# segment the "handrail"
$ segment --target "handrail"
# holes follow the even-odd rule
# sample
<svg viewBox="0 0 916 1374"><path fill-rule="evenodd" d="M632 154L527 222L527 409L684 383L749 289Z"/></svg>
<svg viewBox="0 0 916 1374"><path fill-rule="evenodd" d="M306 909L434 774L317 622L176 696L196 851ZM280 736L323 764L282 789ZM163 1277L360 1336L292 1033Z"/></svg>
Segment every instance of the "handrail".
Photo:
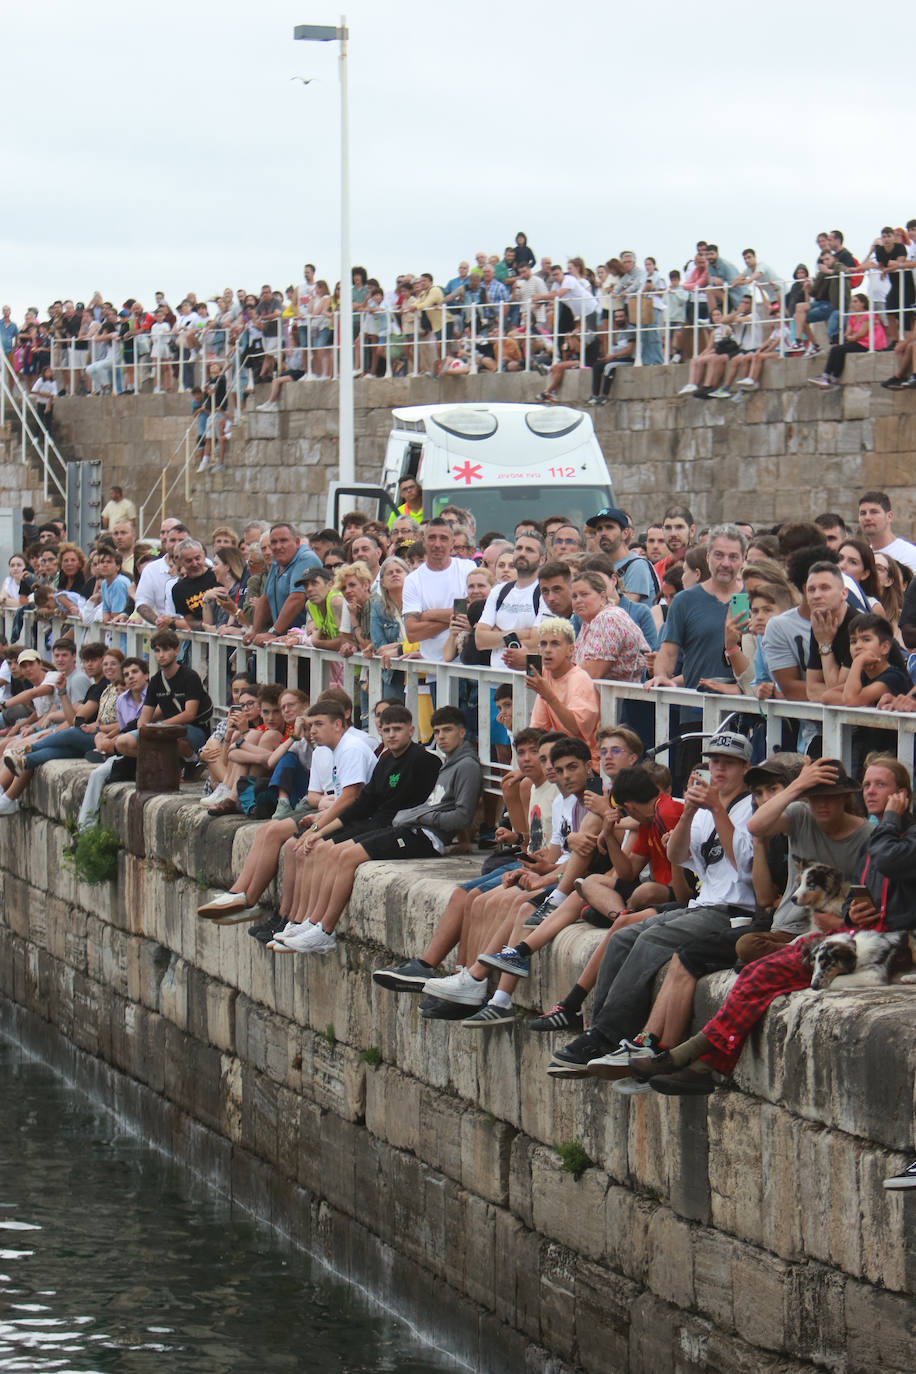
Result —
<svg viewBox="0 0 916 1374"><path fill-rule="evenodd" d="M8 403L20 424L21 461L26 464L30 447L41 464L43 475L43 495L46 504L51 497L52 488L56 489L57 495L63 505L65 522L67 513L67 465L48 430L41 415L12 365L9 356L0 348L0 424L6 423L6 408Z"/></svg>
<svg viewBox="0 0 916 1374"><path fill-rule="evenodd" d="M147 509L155 500L160 522L166 517L167 501L183 477L185 486L184 499L187 504L191 499L191 464L197 452L196 436L199 415L195 413L146 497L140 506L138 519L139 539L150 538L147 519ZM225 367L229 389L235 393L235 413L236 421L240 418L242 409L240 347L237 342ZM168 481L168 474L176 457L183 448L184 458L171 481ZM203 353L203 375L206 375L207 354Z"/></svg>
<svg viewBox="0 0 916 1374"><path fill-rule="evenodd" d="M670 736L669 713L672 707L688 708L697 715L695 730L710 736L734 713L757 716L766 725L767 753L780 746L783 722L813 721L822 735L824 756L840 758L848 772L852 767L853 732L860 727L880 728L896 735L896 755L913 766L916 741L916 714L772 698L763 702L754 697L699 692L684 688L647 688L638 683L596 680L602 723L625 724L625 703L638 703L652 710L655 742L666 741ZM190 664L206 683L217 714L225 713L234 656L239 653L254 656L257 682L281 682L298 688L300 666L307 662L312 700L342 669L352 688L357 674L366 676L369 706L384 695L380 658L355 654L349 657L307 646L287 646L280 643L245 648L238 638L200 631L180 633L190 644ZM536 697L521 671L398 658L393 670L406 676L406 704L417 721L419 696L434 685L437 705L458 704L461 680L478 683L477 728L479 750L487 787L494 790L505 767L490 760L490 689L508 681L513 687L513 733L528 725ZM64 618L40 621L27 609L20 642L38 648L38 625L50 625L54 641L65 631L80 645L87 640L105 640L133 656L148 657L153 625L83 623ZM4 608L1 620L9 637L16 611Z"/></svg>

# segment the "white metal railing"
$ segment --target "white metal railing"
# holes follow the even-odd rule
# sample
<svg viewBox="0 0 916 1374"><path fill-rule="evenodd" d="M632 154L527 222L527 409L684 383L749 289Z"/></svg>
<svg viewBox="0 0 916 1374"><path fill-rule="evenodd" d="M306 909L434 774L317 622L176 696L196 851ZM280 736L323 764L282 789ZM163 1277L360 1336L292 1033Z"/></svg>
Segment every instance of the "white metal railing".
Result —
<svg viewBox="0 0 916 1374"><path fill-rule="evenodd" d="M753 715L766 725L767 753L781 744L783 723L812 722L822 736L824 756L841 758L848 772L852 767L853 732L863 727L888 731L898 757L912 767L916 742L916 714L827 705L773 698L762 702L752 697L697 692L682 688L653 688L650 693L642 684L597 681L603 724L621 723L627 702L651 709L656 744L669 740L671 707L686 708L697 717L686 729L712 735L732 714ZM313 700L343 670L346 687L358 703L357 678L363 678L369 708L384 695L381 659L357 654L349 657L304 646L288 647L280 643L245 647L238 638L200 632L180 632L182 639L190 641L190 664L206 683L218 715L225 712L232 674L252 657L257 682L279 682L297 687L306 681ZM536 697L521 671L472 667L457 663L434 663L412 658L400 658L393 661L394 671L405 675L406 703L417 721L420 694L433 687L436 705L458 704L462 680L478 684L477 729L479 750L488 787L495 787L504 767L491 761L490 690L501 683L513 684L513 733L527 726ZM20 641L40 650L41 627L55 639L67 631L78 643L101 639L131 655L149 657L149 639L156 627L140 624L90 624L64 619L38 620L31 609L25 613ZM15 610L2 611L5 634L10 638Z"/></svg>
<svg viewBox="0 0 916 1374"><path fill-rule="evenodd" d="M45 503L50 499L62 502L66 521L67 493L67 466L47 428L42 415L13 368L9 358L0 348L0 424L4 424L10 416L15 416L20 428L19 441L21 462L27 463L31 454L41 467L43 479L43 492Z"/></svg>
<svg viewBox="0 0 916 1374"><path fill-rule="evenodd" d="M620 297L600 287L590 312L564 337L555 298L490 302L454 300L429 307L439 326L426 329L423 310L367 302L354 310L354 372L358 375L474 374L492 370L529 371L560 359L564 345L567 358L586 366L590 343L597 339L606 353L614 307L628 310L627 340L633 341L635 366L671 361L678 332L689 334L694 357L711 327L706 311L708 295L724 300L727 314L749 290L754 306L747 321L762 343L775 332L778 357L786 355L792 321L785 304L794 279L773 278L749 284L694 283L691 288L645 285ZM165 357L146 331L127 336L133 342L134 362L125 360L123 338L51 341L50 358L59 388L74 395L84 390L98 396L104 390L139 390L152 380L154 391L184 392L204 381L210 362L248 356L240 373L249 385L289 371L309 379L338 378L340 370L340 314L278 318L275 333L266 335L254 318L229 324L211 320L199 331L179 330L161 338L175 348ZM836 306L826 319L842 342L849 314L848 299L855 290L870 297L868 351L875 351L875 319L889 320L880 289L889 275L874 267L839 271ZM892 317L902 338L916 307L907 307L904 289ZM104 367L93 374L86 369L99 361ZM902 284L910 265L899 272Z"/></svg>

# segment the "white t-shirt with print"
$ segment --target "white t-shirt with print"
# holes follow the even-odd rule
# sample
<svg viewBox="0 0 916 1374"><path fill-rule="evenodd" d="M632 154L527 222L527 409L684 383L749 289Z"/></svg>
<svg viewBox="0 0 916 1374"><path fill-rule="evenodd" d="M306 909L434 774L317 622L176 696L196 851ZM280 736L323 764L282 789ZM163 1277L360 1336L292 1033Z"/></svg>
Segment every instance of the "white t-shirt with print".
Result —
<svg viewBox="0 0 916 1374"><path fill-rule="evenodd" d="M733 805L728 815L734 829L733 846L737 870L721 851L721 842L714 842L715 849L703 851L715 828L713 814L707 809L698 810L691 823L690 842L690 867L697 874L701 884L698 896L689 902L689 907L733 904L753 910L756 904L751 877L753 853L753 840L746 825L753 809L752 797L748 795Z"/></svg>

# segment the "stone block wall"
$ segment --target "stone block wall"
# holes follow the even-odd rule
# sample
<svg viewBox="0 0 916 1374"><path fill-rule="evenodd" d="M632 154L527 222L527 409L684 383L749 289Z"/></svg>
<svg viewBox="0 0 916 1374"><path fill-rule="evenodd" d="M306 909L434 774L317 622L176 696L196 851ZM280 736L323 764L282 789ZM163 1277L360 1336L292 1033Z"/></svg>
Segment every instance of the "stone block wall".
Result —
<svg viewBox="0 0 916 1374"><path fill-rule="evenodd" d="M916 532L916 505L910 476L916 437L916 394L884 391L877 383L893 369L887 355L848 359L843 388L826 393L807 384L818 364L800 359L766 363L761 390L734 401L700 401L676 394L687 379L686 365L619 370L611 404L594 412L597 433L614 479L617 496L638 525L657 517L671 500L688 501L700 523L739 518L763 525L787 518L811 518L827 508L854 518L858 493L871 486L888 490L894 503L897 532L908 538ZM220 522L240 524L251 518L295 518L307 529L324 524L326 484L338 476L338 390L335 381L301 381L282 388L279 412L260 414L253 405L267 390L261 387L234 432L228 462L221 471L192 476L189 503L181 480L167 507L203 532ZM105 484L119 482L139 505L151 494L190 421L188 397L143 395L92 399L64 397L56 407L64 452L70 457L102 459ZM484 374L480 376L358 380L354 388L357 479L374 482L380 475L393 406L473 400L531 401L544 383L536 374ZM589 392L590 372L567 373L562 398L582 405ZM158 493L150 502L150 528L158 528Z"/></svg>
<svg viewBox="0 0 916 1374"><path fill-rule="evenodd" d="M422 947L468 859L425 865L376 865L361 871L335 955L275 957L247 936L245 925L216 927L195 917L204 886L225 885L252 843L255 825L207 818L192 795L140 800L129 786L110 788L102 818L125 839L117 883L88 888L63 864L65 817L77 803L88 767L52 763L32 783L30 807L0 825L0 987L13 1026L55 1028L69 1041L87 1082L140 1119L146 1132L234 1196L425 1325L470 1369L641 1374L831 1370L863 1374L911 1371L916 1287L916 1207L912 1196L884 1192L881 1180L910 1156L915 1110L911 987L823 995L803 993L778 1001L741 1060L734 1089L700 1101L614 1095L606 1084L554 1081L545 1075L551 1045L517 1025L482 1036L418 1017L415 999L386 993L371 982L372 969ZM518 999L524 1008L548 1007L577 975L600 934L573 927L536 964ZM577 1140L593 1162L577 1181L562 1170L555 1146ZM702 1021L724 993L727 974L701 984L696 1011Z"/></svg>

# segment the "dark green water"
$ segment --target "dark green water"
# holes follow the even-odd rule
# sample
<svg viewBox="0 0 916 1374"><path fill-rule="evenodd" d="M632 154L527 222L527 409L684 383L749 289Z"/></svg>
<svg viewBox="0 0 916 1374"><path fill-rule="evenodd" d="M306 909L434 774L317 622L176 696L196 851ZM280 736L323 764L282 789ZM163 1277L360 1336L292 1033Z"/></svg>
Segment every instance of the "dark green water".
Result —
<svg viewBox="0 0 916 1374"><path fill-rule="evenodd" d="M342 1374L383 1371L424 1374L455 1368L452 1362L415 1338L408 1327L371 1306L364 1296L143 1144L111 1116L5 1038L0 1042L0 1371L159 1374L285 1374L286 1370Z"/></svg>

